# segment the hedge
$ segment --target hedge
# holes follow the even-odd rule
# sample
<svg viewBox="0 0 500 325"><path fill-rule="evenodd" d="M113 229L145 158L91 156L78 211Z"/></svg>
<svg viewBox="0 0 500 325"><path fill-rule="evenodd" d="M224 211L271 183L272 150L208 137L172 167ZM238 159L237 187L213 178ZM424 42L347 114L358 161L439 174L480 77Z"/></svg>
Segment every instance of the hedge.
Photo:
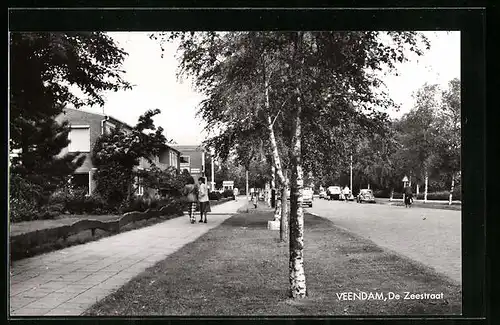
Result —
<svg viewBox="0 0 500 325"><path fill-rule="evenodd" d="M438 192L431 192L427 194L427 200L449 200L449 196L450 192L448 191L442 191ZM390 198L390 192L388 193L384 189L380 191L374 191L374 196L377 198ZM462 193L458 190L453 190L453 200L462 200ZM394 192L393 199L403 199L403 193L398 192ZM415 198L419 200L424 200L424 193L420 191L419 195L414 194Z"/></svg>

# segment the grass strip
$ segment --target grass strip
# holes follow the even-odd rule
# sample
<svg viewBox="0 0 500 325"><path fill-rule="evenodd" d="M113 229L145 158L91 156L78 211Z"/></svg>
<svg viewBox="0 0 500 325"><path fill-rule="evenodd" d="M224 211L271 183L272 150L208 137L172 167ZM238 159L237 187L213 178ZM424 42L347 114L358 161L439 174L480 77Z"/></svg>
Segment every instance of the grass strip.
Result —
<svg viewBox="0 0 500 325"><path fill-rule="evenodd" d="M261 315L440 315L461 313L461 287L446 277L421 264L382 249L371 242L335 227L331 221L307 214L305 218L305 266L309 296L304 300L294 301L288 298L288 244L277 242L278 232L267 230L267 221L272 219L272 213L250 210L230 218L195 241L187 245L137 276L124 286L88 309L84 315L102 316L123 315L139 316L146 315L209 315L214 316ZM339 295L347 292L373 294L382 293L386 299L390 291L400 295L400 299L374 300L341 300ZM403 299L406 292L418 294L427 293L443 293L443 299Z"/></svg>

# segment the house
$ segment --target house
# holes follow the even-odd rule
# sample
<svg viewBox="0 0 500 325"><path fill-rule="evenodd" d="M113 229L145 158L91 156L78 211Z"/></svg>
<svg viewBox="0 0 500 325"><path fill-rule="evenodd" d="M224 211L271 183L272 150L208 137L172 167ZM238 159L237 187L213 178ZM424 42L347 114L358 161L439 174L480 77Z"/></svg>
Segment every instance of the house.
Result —
<svg viewBox="0 0 500 325"><path fill-rule="evenodd" d="M131 126L113 117L96 113L89 112L79 109L66 108L63 113L55 119L60 123L66 120L69 122L71 130L68 137L70 141L69 145L61 151L60 156L70 152L80 152L87 156L82 165L75 171L72 182L75 186L87 188L90 195L97 184L92 176L96 169L92 164L91 155L93 147L99 137L103 134L108 133L115 128L119 126L125 132L131 132L132 128ZM166 150L152 160L161 169L165 169L170 166L176 167L179 171L180 151L168 146ZM151 166L146 159L141 159L138 169L146 169ZM139 186L137 195L142 195L145 189Z"/></svg>
<svg viewBox="0 0 500 325"><path fill-rule="evenodd" d="M214 173L213 169L214 161L209 152L201 145L171 145L180 152L180 171L187 170L197 183L198 177L205 177L207 180L206 184L209 186L212 191L215 190L215 184L211 182ZM212 167L211 170L206 170L206 166L205 162L208 160Z"/></svg>

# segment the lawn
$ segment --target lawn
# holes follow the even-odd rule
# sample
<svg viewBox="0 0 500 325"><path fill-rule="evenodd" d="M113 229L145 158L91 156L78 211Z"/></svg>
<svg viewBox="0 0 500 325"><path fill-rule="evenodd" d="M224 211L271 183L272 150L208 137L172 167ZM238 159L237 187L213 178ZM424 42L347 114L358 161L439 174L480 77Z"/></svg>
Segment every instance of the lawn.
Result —
<svg viewBox="0 0 500 325"><path fill-rule="evenodd" d="M107 315L214 315L404 315L461 314L461 288L450 280L427 267L400 256L384 251L370 241L353 235L337 228L328 220L307 214L305 218L305 263L308 291L308 298L298 301L288 299L288 244L276 241L279 235L276 231L267 230L267 221L272 219L270 212L251 210L232 217L219 226L145 271L118 290L88 309L85 314L98 316ZM389 292L400 294L400 300L340 300L338 296L345 292L382 294L387 298ZM443 293L443 300L404 300L404 292L419 293Z"/></svg>

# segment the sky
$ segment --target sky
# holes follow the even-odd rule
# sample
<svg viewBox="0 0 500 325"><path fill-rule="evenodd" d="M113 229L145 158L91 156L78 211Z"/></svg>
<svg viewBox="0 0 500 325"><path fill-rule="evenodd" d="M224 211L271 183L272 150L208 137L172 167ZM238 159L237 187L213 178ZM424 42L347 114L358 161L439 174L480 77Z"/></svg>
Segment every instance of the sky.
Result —
<svg viewBox="0 0 500 325"><path fill-rule="evenodd" d="M159 108L162 112L154 119L156 125L161 126L166 130L166 137L173 140L179 144L199 144L205 139L206 135L203 131L203 121L196 117L198 106L204 97L195 91L190 80L178 80L176 73L178 69L178 57L176 44L166 43L163 59L158 41L151 40L146 32L115 32L108 34L129 54L123 64L124 78L133 85L133 89L106 93L106 104L102 107L92 107L85 110L112 116L129 124L136 125L139 116L149 109ZM421 57L413 56L409 62L397 65L398 71L398 76L391 75L383 77L390 97L401 106L399 111L387 111L391 117L398 117L410 110L413 105L412 93L426 83L438 83L445 89L449 80L460 77L460 32L424 32L431 42L431 48Z"/></svg>

